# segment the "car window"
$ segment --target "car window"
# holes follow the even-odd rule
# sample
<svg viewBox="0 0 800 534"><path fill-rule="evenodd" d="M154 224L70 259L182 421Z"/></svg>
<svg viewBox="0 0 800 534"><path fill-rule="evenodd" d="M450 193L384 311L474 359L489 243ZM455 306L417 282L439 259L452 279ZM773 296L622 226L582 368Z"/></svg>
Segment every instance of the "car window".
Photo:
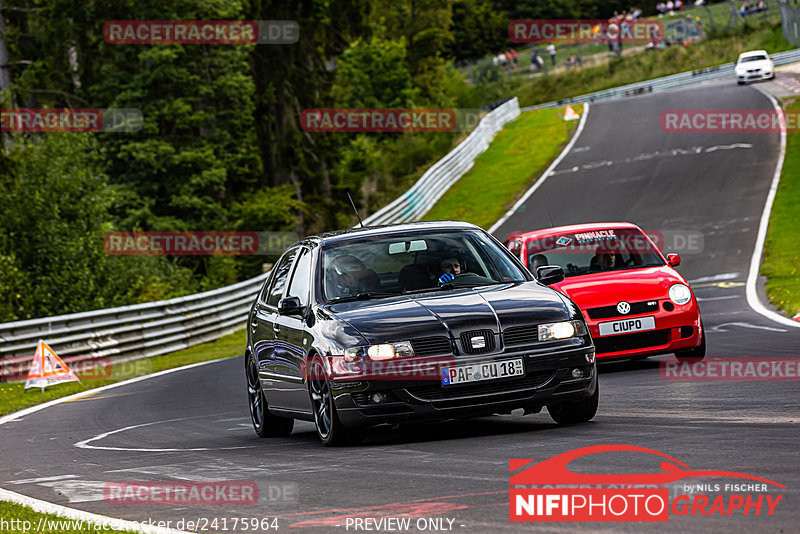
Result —
<svg viewBox="0 0 800 534"><path fill-rule="evenodd" d="M294 269L287 294L287 296L295 297L299 298L302 306L307 306L309 299L310 278L311 258L311 253L309 249L302 248Z"/></svg>
<svg viewBox="0 0 800 534"><path fill-rule="evenodd" d="M741 63L758 61L762 61L768 59L768 57L763 55L756 55L758 56L753 56L745 57L740 60Z"/></svg>
<svg viewBox="0 0 800 534"><path fill-rule="evenodd" d="M267 304L271 306L277 307L278 302L282 296L288 274L297 252L296 249L286 254L279 262L275 268L275 272L271 286L268 293Z"/></svg>
<svg viewBox="0 0 800 534"><path fill-rule="evenodd" d="M604 229L558 235L527 241L528 266L535 272L536 267L547 265L557 265L562 267L566 277L602 272L664 265L663 260L644 235L638 229Z"/></svg>
<svg viewBox="0 0 800 534"><path fill-rule="evenodd" d="M526 276L509 257L503 247L481 232L466 230L462 231L443 231L432 233L410 232L406 234L393 233L367 237L362 239L338 242L326 245L322 252L323 282L323 297L328 301L368 294L378 293L382 296L400 294L410 291L433 290L439 287L439 278L451 270L455 277L451 282L453 287L464 286L477 286L527 281Z"/></svg>

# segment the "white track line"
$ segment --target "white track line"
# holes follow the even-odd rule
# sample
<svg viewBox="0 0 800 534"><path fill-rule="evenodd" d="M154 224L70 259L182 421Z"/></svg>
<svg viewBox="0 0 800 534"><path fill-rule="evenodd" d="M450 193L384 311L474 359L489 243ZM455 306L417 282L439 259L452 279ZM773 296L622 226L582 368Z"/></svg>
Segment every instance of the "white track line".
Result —
<svg viewBox="0 0 800 534"><path fill-rule="evenodd" d="M746 295L749 306L756 312L769 319L784 325L800 328L800 323L771 310L760 301L756 287L763 253L764 243L766 236L773 204L780 180L786 151L787 137L787 132L783 128L780 134L780 151L769 192L764 207L756 240L756 244L752 257L746 285ZM784 112L776 99L770 94L756 86L753 87L769 99L777 113Z"/></svg>
<svg viewBox="0 0 800 534"><path fill-rule="evenodd" d="M29 507L40 513L54 514L67 519L100 525L97 530L85 524L76 530L106 532L111 528L119 530L138 532L149 534L191 534L182 531L155 526L146 522L142 523L115 518L87 512L51 503L0 488L0 500L11 502ZM51 527L58 520L45 520L51 522Z"/></svg>
<svg viewBox="0 0 800 534"><path fill-rule="evenodd" d="M184 534L184 531L165 528L109 517L59 505L27 496L0 488L0 500L12 502L29 507L40 513L56 514L69 519L86 521L103 525L111 524L114 528L150 534ZM70 401L89 394L111 389L176 372L223 361L231 358L205 361L171 369L169 369L96 388L34 406L0 417L0 425L14 421L22 417L55 405Z"/></svg>
<svg viewBox="0 0 800 534"><path fill-rule="evenodd" d="M567 145L560 154L544 172L528 191L515 203L513 207L509 210L496 222L488 229L488 233L493 233L513 215L521 205L525 203L530 196L542 185L552 172L561 162L571 150L583 131L589 112L589 104L584 102L584 106L580 121L575 133Z"/></svg>

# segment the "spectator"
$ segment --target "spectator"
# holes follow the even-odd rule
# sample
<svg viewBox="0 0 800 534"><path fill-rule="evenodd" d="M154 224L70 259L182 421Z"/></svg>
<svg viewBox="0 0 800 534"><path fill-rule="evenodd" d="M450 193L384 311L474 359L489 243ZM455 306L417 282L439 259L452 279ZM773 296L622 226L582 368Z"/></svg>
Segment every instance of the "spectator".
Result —
<svg viewBox="0 0 800 534"><path fill-rule="evenodd" d="M544 60L539 54L538 49L534 48L532 53L530 69L531 73L538 72L542 70L544 65Z"/></svg>
<svg viewBox="0 0 800 534"><path fill-rule="evenodd" d="M666 7L667 13L671 15L674 14L674 4L672 0L668 0L666 4Z"/></svg>
<svg viewBox="0 0 800 534"><path fill-rule="evenodd" d="M556 65L556 48L554 44L553 43L549 43L546 48L547 53L550 55L552 67Z"/></svg>
<svg viewBox="0 0 800 534"><path fill-rule="evenodd" d="M674 5L674 7L675 11L679 11L682 9L683 5L683 4L682 0L675 0Z"/></svg>
<svg viewBox="0 0 800 534"><path fill-rule="evenodd" d="M511 57L513 61L515 71L518 66L518 54L515 49L511 49Z"/></svg>

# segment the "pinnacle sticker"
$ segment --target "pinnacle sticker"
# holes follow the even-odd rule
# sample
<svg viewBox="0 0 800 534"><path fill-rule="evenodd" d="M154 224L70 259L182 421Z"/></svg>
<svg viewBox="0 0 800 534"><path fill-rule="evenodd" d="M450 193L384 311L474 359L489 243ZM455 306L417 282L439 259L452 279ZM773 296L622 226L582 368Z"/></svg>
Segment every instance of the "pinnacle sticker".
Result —
<svg viewBox="0 0 800 534"><path fill-rule="evenodd" d="M556 245L563 247L569 246L571 244L572 240L572 239L565 236L561 236L556 242Z"/></svg>
<svg viewBox="0 0 800 534"><path fill-rule="evenodd" d="M617 237L614 230L599 230L597 231L588 232L580 233L576 233L575 236L576 239L579 244L590 242L599 241L606 241L615 240Z"/></svg>

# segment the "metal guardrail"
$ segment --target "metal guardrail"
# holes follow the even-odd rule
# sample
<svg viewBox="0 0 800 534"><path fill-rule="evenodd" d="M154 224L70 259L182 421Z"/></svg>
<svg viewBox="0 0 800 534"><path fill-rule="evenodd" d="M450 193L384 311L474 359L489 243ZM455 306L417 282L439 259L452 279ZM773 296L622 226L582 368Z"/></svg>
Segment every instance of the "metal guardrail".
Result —
<svg viewBox="0 0 800 534"><path fill-rule="evenodd" d="M444 193L472 167L477 156L486 150L494 136L505 124L518 117L520 113L518 99L514 97L493 110L483 118L473 132L453 150L427 170L419 180L406 192L394 201L364 220L364 225L374 225L417 221L427 213Z"/></svg>
<svg viewBox="0 0 800 534"><path fill-rule="evenodd" d="M523 108L521 111L528 111L537 109L558 107L570 104L589 103L612 100L640 94L661 92L710 80L727 77L734 78L734 62L693 71L686 72L604 90L562 100ZM770 56L776 66L800 62L800 49L774 54Z"/></svg>
<svg viewBox="0 0 800 534"><path fill-rule="evenodd" d="M109 358L113 363L163 354L215 339L244 327L249 309L267 277L267 273L243 282L211 291L158 302L0 324L0 379L16 378L27 370L39 339L44 339L67 364ZM473 132L450 153L431 167L410 190L394 202L365 220L365 224L380 224L416 220L429 210L442 194L471 167L476 156L486 149L496 132L520 114L517 98L513 98L499 106L484 117Z"/></svg>
<svg viewBox="0 0 800 534"><path fill-rule="evenodd" d="M108 358L112 361L122 361L160 355L218 338L243 327L250 307L267 276L263 275L229 286L210 291L163 301L36 319L0 324L0 378L17 377L28 368L39 339L44 339L68 365L78 362Z"/></svg>
<svg viewBox="0 0 800 534"><path fill-rule="evenodd" d="M786 0L778 0L781 12L782 22L782 31L785 39L796 46L800 46L800 8L795 0L793 6Z"/></svg>

